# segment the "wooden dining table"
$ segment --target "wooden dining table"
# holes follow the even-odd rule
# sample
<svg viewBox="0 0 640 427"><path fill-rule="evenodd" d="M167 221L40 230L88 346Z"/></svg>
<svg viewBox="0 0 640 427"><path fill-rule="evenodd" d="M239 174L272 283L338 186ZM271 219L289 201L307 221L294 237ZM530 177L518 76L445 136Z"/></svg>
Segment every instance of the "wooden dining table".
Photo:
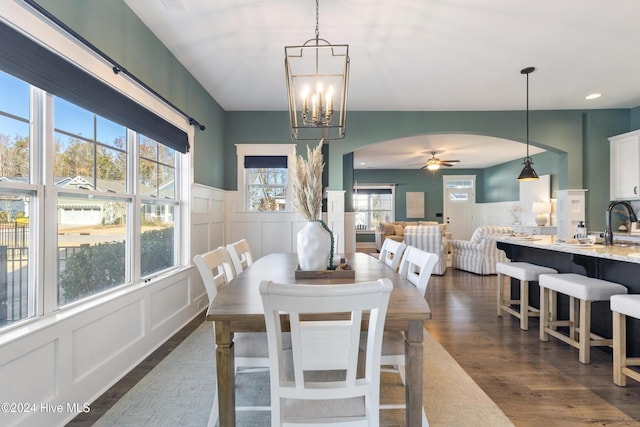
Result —
<svg viewBox="0 0 640 427"><path fill-rule="evenodd" d="M228 283L219 287L217 296L211 303L207 312L206 320L215 322L216 356L220 427L235 426L235 377L233 337L235 332L257 332L266 331L263 308L259 290L260 281L268 280L280 283L292 283L333 284L369 281L387 277L393 282L394 288L391 294L385 322L385 331L403 331L405 336L406 402L406 426L421 426L423 375L423 321L431 318L431 311L425 299L413 285L390 268L368 254L361 253L345 254L345 258L355 272L355 278L332 278L328 275L311 279L296 279L295 272L298 265L296 253L272 253L258 259L249 267Z"/></svg>

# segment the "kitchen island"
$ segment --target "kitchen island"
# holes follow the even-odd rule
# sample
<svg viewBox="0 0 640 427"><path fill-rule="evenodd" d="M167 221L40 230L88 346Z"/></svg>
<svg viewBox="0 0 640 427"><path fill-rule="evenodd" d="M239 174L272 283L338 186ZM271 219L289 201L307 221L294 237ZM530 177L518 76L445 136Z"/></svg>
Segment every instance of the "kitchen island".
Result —
<svg viewBox="0 0 640 427"><path fill-rule="evenodd" d="M544 235L520 238L512 237L497 239L497 248L504 250L510 261L521 261L554 268L560 273L575 273L623 284L627 287L630 294L640 294L640 245L620 245L606 246L598 244L586 245L556 243L555 236L545 236ZM592 306L592 332L605 337L612 337L611 326L612 318L608 302L595 302ZM627 319L627 342L628 354L636 357L640 356L640 319ZM562 319L568 319L568 296L558 294L558 316ZM531 283L529 290L530 305L539 308L539 287L537 283ZM511 290L514 299L519 298L519 287L516 281L512 279Z"/></svg>

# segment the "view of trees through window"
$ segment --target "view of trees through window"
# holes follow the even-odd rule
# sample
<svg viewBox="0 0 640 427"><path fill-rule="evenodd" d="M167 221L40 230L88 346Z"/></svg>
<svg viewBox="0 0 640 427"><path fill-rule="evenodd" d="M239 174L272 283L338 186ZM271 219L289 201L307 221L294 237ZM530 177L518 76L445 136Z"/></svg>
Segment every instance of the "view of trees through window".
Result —
<svg viewBox="0 0 640 427"><path fill-rule="evenodd" d="M286 209L287 168L245 168L246 176L248 205L248 210L257 211L282 211Z"/></svg>

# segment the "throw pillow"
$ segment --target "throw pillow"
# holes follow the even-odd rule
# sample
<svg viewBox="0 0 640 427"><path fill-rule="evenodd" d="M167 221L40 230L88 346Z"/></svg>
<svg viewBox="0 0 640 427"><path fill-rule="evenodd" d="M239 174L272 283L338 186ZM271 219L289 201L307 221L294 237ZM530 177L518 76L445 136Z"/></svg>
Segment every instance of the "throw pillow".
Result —
<svg viewBox="0 0 640 427"><path fill-rule="evenodd" d="M402 236L404 235L404 227L401 225L394 225L394 229L395 235Z"/></svg>

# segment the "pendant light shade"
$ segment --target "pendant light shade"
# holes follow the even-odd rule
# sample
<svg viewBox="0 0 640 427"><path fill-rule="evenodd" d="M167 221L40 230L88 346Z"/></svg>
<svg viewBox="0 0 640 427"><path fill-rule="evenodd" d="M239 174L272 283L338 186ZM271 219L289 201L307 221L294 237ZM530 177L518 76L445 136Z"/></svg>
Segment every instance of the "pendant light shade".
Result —
<svg viewBox="0 0 640 427"><path fill-rule="evenodd" d="M528 67L521 70L521 74L526 74L526 143L527 151L523 163L524 166L520 174L517 179L520 181L532 181L540 179L532 166L533 164L531 157L529 155L529 74L535 70L535 67Z"/></svg>

